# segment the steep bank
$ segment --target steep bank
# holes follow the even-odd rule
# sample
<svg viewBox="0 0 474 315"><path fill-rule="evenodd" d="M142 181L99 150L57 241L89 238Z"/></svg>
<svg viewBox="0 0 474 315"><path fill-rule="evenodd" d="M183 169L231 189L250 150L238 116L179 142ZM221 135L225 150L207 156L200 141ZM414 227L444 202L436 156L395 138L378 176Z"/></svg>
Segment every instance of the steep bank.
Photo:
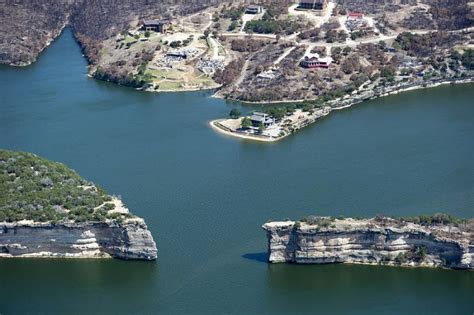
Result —
<svg viewBox="0 0 474 315"><path fill-rule="evenodd" d="M32 222L27 221L11 223L4 222L0 224L0 257L27 257L72 258L105 258L110 257L124 259L155 260L157 256L156 245L146 225L142 219L136 219L121 223L113 221L107 222L73 223L59 223L59 224Z"/></svg>
<svg viewBox="0 0 474 315"><path fill-rule="evenodd" d="M263 225L263 229L267 232L269 261L273 263L287 262L305 264L346 263L411 266L438 267L461 269L474 269L473 221L465 222L460 225L450 224L419 224L406 221L380 217L371 219L333 219L322 217L314 217L304 222L285 221L281 222L270 222Z"/></svg>
<svg viewBox="0 0 474 315"><path fill-rule="evenodd" d="M103 41L130 27L131 23L135 25L142 19L150 19L160 17L167 18L181 14L190 14L216 3L216 1L205 0L195 1L183 5L180 1L152 2L145 0L130 1L126 0L107 0L95 1L73 0L58 1L28 0L0 0L0 20L2 24L0 31L0 64L4 64L16 66L25 66L35 62L39 55L60 33L67 24L73 29L75 35L84 51L86 58L93 64L97 63L101 50Z"/></svg>
<svg viewBox="0 0 474 315"><path fill-rule="evenodd" d="M6 64L14 66L25 66L35 62L38 56L61 32L64 27L68 22L69 17L72 7L71 1L65 1L45 2L38 0L25 1L19 0L11 0L7 1L0 1L0 19L2 26L0 29L0 64Z"/></svg>
<svg viewBox="0 0 474 315"><path fill-rule="evenodd" d="M127 259L155 260L157 256L156 244L143 219L133 215L118 197L106 194L104 190L93 183L87 181L63 164L52 162L29 153L0 150L0 257L57 257L98 258L109 257Z"/></svg>

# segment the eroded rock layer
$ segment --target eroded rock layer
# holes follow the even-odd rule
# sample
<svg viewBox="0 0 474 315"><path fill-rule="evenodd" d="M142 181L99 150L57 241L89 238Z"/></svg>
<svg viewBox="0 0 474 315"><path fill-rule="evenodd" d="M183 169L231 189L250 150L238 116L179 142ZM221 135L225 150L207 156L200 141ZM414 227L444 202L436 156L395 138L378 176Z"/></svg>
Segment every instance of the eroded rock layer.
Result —
<svg viewBox="0 0 474 315"><path fill-rule="evenodd" d="M80 258L105 258L109 257L123 259L155 260L157 256L156 245L144 221L138 218L128 220L122 223L115 221L91 223L64 223L54 224L48 223L18 222L12 223L0 222L0 257L37 257Z"/></svg>
<svg viewBox="0 0 474 315"><path fill-rule="evenodd" d="M423 225L385 218L381 220L376 218L363 220L345 219L338 220L325 219L312 223L287 221L283 222L270 222L263 225L263 229L267 232L269 261L273 263L288 262L306 264L347 263L439 267L462 269L474 269L474 246L472 228L472 222L465 223L461 226L449 225Z"/></svg>

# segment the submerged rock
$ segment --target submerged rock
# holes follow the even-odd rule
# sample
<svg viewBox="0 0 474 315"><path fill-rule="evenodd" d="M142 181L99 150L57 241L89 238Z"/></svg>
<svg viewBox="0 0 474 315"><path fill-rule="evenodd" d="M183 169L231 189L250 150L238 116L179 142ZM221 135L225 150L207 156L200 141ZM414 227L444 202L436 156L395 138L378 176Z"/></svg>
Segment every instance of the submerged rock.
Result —
<svg viewBox="0 0 474 315"><path fill-rule="evenodd" d="M388 218L379 218L357 220L353 219L340 219L320 218L311 223L290 221L270 222L263 225L263 229L267 232L268 242L268 260L272 263L278 263L287 262L305 264L348 263L411 266L440 267L459 269L474 269L474 262L473 221L460 224L431 224L425 225Z"/></svg>

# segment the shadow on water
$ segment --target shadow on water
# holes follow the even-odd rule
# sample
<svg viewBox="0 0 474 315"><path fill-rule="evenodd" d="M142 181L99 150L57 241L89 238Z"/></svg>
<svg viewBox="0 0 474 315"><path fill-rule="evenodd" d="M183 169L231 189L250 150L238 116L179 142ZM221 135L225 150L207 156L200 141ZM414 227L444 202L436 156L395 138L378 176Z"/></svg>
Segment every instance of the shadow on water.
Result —
<svg viewBox="0 0 474 315"><path fill-rule="evenodd" d="M258 253L248 253L241 256L244 258L250 260L261 262L268 263L268 254L265 252L260 252Z"/></svg>

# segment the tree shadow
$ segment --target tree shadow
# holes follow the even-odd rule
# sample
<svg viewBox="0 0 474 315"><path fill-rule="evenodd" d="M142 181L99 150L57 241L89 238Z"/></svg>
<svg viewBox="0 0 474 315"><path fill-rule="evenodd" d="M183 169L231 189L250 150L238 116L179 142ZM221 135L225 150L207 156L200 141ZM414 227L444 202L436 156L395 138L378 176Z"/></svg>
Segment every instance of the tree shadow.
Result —
<svg viewBox="0 0 474 315"><path fill-rule="evenodd" d="M268 261L268 254L265 252L260 252L258 253L248 253L241 256L244 258L250 260L267 263Z"/></svg>

